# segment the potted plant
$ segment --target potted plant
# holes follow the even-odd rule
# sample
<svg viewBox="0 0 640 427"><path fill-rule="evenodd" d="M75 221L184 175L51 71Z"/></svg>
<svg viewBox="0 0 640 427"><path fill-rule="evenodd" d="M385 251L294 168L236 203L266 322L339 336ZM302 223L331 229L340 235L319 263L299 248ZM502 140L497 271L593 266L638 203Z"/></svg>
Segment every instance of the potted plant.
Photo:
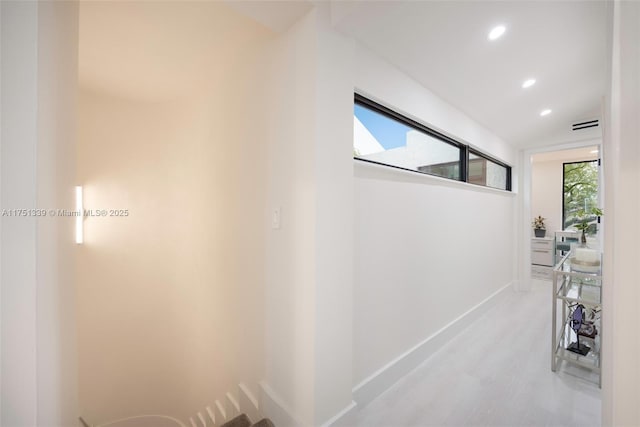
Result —
<svg viewBox="0 0 640 427"><path fill-rule="evenodd" d="M573 226L578 230L582 230L581 238L581 242L582 246L586 246L586 235L590 233L594 233L597 229L597 218L603 215L603 211L597 207L593 207L589 210L579 210L576 214L577 223Z"/></svg>
<svg viewBox="0 0 640 427"><path fill-rule="evenodd" d="M545 224L544 222L546 218L541 217L540 215L533 219L534 220L532 224L533 225L535 237L545 237L546 231Z"/></svg>

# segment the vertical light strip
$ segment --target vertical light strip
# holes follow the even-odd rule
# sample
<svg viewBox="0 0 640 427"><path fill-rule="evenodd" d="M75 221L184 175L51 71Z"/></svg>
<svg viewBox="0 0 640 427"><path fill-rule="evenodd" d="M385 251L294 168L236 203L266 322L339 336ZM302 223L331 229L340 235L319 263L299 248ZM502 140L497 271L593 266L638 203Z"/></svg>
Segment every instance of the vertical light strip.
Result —
<svg viewBox="0 0 640 427"><path fill-rule="evenodd" d="M75 186L76 206L76 228L75 232L76 236L76 244L83 244L83 195L82 186Z"/></svg>

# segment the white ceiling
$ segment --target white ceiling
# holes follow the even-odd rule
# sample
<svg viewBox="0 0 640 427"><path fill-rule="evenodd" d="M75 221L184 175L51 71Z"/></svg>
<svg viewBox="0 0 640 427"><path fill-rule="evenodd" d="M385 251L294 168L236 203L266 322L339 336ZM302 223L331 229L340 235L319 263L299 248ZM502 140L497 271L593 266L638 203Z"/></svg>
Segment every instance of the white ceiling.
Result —
<svg viewBox="0 0 640 427"><path fill-rule="evenodd" d="M605 3L601 1L381 1L377 2L360 2L340 18L337 27L388 61L507 141L517 146L543 146L564 138L580 139L578 133L571 133L569 126L577 120L598 117L605 88L607 56L607 24ZM503 37L493 42L487 41L487 33L497 24L506 24L507 30ZM521 88L522 81L531 77L537 79L537 83L526 91ZM547 107L554 111L549 116L540 117L539 112Z"/></svg>
<svg viewBox="0 0 640 427"><path fill-rule="evenodd" d="M223 0L226 4L236 11L253 19L270 29L277 32L281 32L286 30L290 27L313 7L312 2L305 0Z"/></svg>
<svg viewBox="0 0 640 427"><path fill-rule="evenodd" d="M337 28L393 64L508 142L518 146L542 146L574 139L591 139L598 136L599 128L576 132L570 132L570 123L599 116L606 83L607 45L607 15L604 1L362 1L332 0L332 17ZM221 33L228 56L270 36L269 30L247 33L240 16L231 12L228 6L274 30L284 30L312 7L314 1L257 1L228 0L222 2L80 2L80 78L83 85L152 97L175 95L185 90L181 82L202 82L224 71L213 55L202 54L220 49ZM488 31L496 24L507 25L507 33L494 43L487 40ZM526 91L521 88L522 81L530 77L537 78L537 84ZM552 108L553 114L543 118L538 115L543 108Z"/></svg>
<svg viewBox="0 0 640 427"><path fill-rule="evenodd" d="M595 160L599 158L599 146L590 146L588 147L581 147L581 148L538 153L531 156L531 160L535 163L539 162L560 161L570 162L571 161L580 161Z"/></svg>

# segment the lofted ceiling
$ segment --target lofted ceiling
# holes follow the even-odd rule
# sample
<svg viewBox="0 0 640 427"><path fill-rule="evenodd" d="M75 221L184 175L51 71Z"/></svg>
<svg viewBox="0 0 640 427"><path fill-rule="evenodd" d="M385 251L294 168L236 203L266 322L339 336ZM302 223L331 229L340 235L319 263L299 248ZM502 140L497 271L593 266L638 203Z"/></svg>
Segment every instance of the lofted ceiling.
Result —
<svg viewBox="0 0 640 427"><path fill-rule="evenodd" d="M336 23L338 29L356 40L492 131L506 141L517 146L542 146L568 139L580 139L580 132L571 132L571 124L579 120L599 117L606 83L607 45L607 11L604 1L401 1L358 1ZM508 29L500 39L490 42L486 36L492 28L500 23ZM525 90L520 86L527 78L536 78L536 84ZM591 138L598 132L597 128L581 132ZM547 107L553 112L543 118L538 114Z"/></svg>

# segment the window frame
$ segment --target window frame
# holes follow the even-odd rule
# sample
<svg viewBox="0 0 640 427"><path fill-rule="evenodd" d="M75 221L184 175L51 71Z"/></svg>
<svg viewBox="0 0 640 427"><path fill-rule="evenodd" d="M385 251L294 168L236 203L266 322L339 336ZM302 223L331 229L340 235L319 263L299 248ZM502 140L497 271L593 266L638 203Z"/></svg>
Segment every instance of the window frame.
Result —
<svg viewBox="0 0 640 427"><path fill-rule="evenodd" d="M566 176L566 166L569 165L584 163L595 163L596 168L599 168L601 165L601 160L599 157L598 159L588 160L584 160L565 162L562 163L562 185L561 189L562 203L562 229L565 229L566 216L565 201L565 192L564 192ZM600 191L600 183L598 180L597 187L598 195ZM600 222L600 217L598 215L597 220L598 225ZM597 173L600 173L599 169Z"/></svg>
<svg viewBox="0 0 640 427"><path fill-rule="evenodd" d="M458 149L460 154L458 162L459 168L459 179L454 179L431 173L380 162L373 160L360 158L354 155L354 160L370 163L407 171L424 175L434 176L448 180L462 182L482 187L511 192L512 190L512 167L495 158L439 132L417 121L407 117L377 102L357 93L354 93L354 105L358 104L382 115L414 129L424 133L444 143L446 143ZM500 166L506 168L506 188L504 189L469 182L469 159L470 153Z"/></svg>
<svg viewBox="0 0 640 427"><path fill-rule="evenodd" d="M464 176L467 174L463 167L464 145L447 136L440 133L387 107L356 93L354 95L354 104L360 104L382 115L399 122L414 129L422 132L454 147L458 149L460 153L460 158L459 179L454 181L459 181L464 182ZM400 166L393 165L372 160L359 158L354 156L355 160L371 163L408 171L447 179L451 179L439 175L407 168Z"/></svg>
<svg viewBox="0 0 640 427"><path fill-rule="evenodd" d="M506 184L505 189L493 187L486 185L479 184L468 181L468 176L466 182L470 184L477 185L483 187L491 188L499 190L507 191L511 192L512 190L511 181L512 183L512 174L511 167L503 162L500 161L491 156L481 152L475 149L468 147L467 161L469 161L469 155L471 154L479 157L505 168L506 170Z"/></svg>

